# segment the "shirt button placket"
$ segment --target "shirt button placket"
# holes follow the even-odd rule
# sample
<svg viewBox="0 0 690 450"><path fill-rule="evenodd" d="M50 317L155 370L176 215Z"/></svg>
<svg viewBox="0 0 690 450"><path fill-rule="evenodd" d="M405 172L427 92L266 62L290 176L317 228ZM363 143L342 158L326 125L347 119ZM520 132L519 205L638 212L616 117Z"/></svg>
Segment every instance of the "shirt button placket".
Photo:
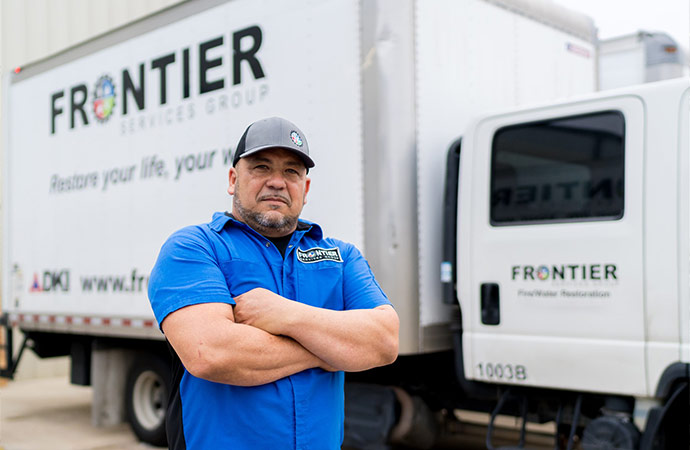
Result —
<svg viewBox="0 0 690 450"><path fill-rule="evenodd" d="M304 395L300 392L299 385L295 385L295 391L296 397L295 401L296 441L296 450L305 450L309 448L307 437L306 424L308 419L305 415L306 409L306 405L303 399Z"/></svg>
<svg viewBox="0 0 690 450"><path fill-rule="evenodd" d="M306 413L308 409L307 405L306 396L307 387L304 384L304 380L300 374L295 374L291 379L293 388L295 409L295 441L297 450L306 450L310 449L308 428L309 418ZM297 288L299 276L298 265L295 265L295 260L291 252L294 248L294 238L298 241L300 236L293 236L293 243L290 244L287 250L287 255L284 259L282 267L282 280L284 296L299 301L298 297L299 293Z"/></svg>

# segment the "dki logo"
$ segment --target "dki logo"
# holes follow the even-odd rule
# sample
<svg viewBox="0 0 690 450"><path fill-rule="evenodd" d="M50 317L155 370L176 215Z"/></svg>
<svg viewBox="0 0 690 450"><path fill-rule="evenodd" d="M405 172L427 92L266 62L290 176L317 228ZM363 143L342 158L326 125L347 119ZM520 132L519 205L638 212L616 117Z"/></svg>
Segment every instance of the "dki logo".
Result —
<svg viewBox="0 0 690 450"><path fill-rule="evenodd" d="M69 288L70 274L69 270L61 270L57 271L44 271L42 275L42 279L40 278L38 273L34 273L33 280L30 287L30 292L42 292L57 291L68 292Z"/></svg>
<svg viewBox="0 0 690 450"><path fill-rule="evenodd" d="M221 56L210 57L209 52L217 52L212 50L225 45L225 34L199 44L195 52L191 52L189 47L153 58L149 61L140 62L134 77L128 68L122 68L120 80L121 92L116 92L116 85L111 76L103 75L97 80L90 105L88 105L89 95L86 83L77 84L69 88L54 92L51 96L51 134L55 134L61 117L64 113L64 97L69 91L69 128L74 130L79 120L82 126L88 126L90 122L88 110L99 123L105 123L114 112L116 95L120 97L122 116L127 116L131 111L128 101L132 97L138 111L146 109L146 79L153 71L157 71L160 88L158 98L159 105L166 105L169 92L176 92L181 100L189 99L192 94L192 79L199 81L196 92L201 95L225 88L226 76L220 75L217 67L222 66L227 60ZM232 61L230 71L232 86L242 84L242 62L248 64L254 79L264 78L265 74L257 55L262 43L262 29L256 25L231 33L232 48L229 60ZM171 77L179 82L177 86L170 86L167 68L176 66L180 72L181 77ZM216 75L211 79L210 70ZM197 69L196 73L192 74L192 68Z"/></svg>

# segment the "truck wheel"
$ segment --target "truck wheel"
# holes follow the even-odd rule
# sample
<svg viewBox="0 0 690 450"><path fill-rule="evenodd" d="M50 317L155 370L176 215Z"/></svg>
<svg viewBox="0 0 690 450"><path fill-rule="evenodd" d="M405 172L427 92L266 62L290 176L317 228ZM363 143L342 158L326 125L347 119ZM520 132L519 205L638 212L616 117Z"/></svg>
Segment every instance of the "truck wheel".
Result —
<svg viewBox="0 0 690 450"><path fill-rule="evenodd" d="M170 389L171 370L169 364L157 357L150 356L146 358L138 358L133 364L128 374L126 385L126 410L127 418L135 434L141 441L158 446L167 446L167 441L165 425L165 417Z"/></svg>
<svg viewBox="0 0 690 450"><path fill-rule="evenodd" d="M630 449L638 449L640 438L640 432L632 422L613 416L601 416L591 421L585 428L582 440L582 449L587 450L607 450Z"/></svg>

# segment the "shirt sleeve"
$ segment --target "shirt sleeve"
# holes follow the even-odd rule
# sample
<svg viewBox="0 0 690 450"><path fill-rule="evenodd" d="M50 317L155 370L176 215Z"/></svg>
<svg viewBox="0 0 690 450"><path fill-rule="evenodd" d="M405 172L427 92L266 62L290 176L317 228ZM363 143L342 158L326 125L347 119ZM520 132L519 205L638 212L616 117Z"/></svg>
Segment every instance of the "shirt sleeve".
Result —
<svg viewBox="0 0 690 450"><path fill-rule="evenodd" d="M148 291L150 303L159 326L168 314L186 306L203 303L212 303L217 302L235 304L229 292L224 275L219 265L208 236L198 227L188 227L173 234L163 245L150 277Z"/></svg>
<svg viewBox="0 0 690 450"><path fill-rule="evenodd" d="M345 256L344 261L345 265L343 271L344 281L343 285L345 310L357 309L371 309L379 306L391 304L387 297L375 279L370 267L368 263L357 248L349 244L344 252Z"/></svg>

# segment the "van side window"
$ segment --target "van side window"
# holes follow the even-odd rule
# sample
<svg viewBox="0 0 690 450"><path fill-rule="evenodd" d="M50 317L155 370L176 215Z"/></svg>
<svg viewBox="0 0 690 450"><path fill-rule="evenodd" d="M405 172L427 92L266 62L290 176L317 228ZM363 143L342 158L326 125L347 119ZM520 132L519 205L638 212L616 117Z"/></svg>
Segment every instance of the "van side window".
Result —
<svg viewBox="0 0 690 450"><path fill-rule="evenodd" d="M497 226L525 223L547 223L592 220L613 220L623 218L624 198L624 150L625 122L623 114L617 111L606 111L600 113L561 118L500 128L495 134L492 147L490 224Z"/></svg>

